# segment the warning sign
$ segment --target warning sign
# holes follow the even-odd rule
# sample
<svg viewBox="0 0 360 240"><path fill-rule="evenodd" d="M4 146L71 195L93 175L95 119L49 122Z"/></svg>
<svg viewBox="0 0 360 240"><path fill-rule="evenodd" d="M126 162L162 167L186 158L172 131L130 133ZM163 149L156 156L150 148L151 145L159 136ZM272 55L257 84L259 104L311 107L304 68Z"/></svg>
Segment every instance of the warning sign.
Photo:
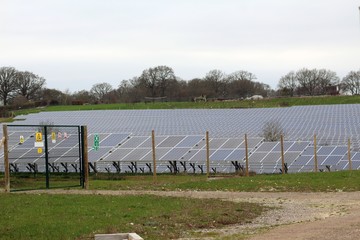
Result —
<svg viewBox="0 0 360 240"><path fill-rule="evenodd" d="M36 132L36 142L41 142L42 140L42 133L40 132Z"/></svg>
<svg viewBox="0 0 360 240"><path fill-rule="evenodd" d="M52 143L56 143L56 134L57 133L53 132L52 131L51 136Z"/></svg>
<svg viewBox="0 0 360 240"><path fill-rule="evenodd" d="M42 148L38 148L37 150L38 154L41 154L42 152Z"/></svg>
<svg viewBox="0 0 360 240"><path fill-rule="evenodd" d="M44 142L41 140L43 140L42 133L40 132L36 132L35 137L35 142L34 146L38 148L40 148L44 147Z"/></svg>
<svg viewBox="0 0 360 240"><path fill-rule="evenodd" d="M22 135L20 135L20 144L23 144L25 140L24 141L24 136Z"/></svg>

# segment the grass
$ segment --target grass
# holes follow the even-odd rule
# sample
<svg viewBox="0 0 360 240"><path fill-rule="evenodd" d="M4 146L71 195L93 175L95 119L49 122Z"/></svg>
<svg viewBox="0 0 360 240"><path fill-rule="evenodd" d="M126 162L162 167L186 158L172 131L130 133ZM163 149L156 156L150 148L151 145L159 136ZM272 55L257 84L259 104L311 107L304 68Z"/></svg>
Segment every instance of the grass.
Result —
<svg viewBox="0 0 360 240"><path fill-rule="evenodd" d="M184 236L197 236L197 230L205 228L217 228L236 223L247 223L268 209L260 205L247 203L237 203L227 202L211 199L195 199L164 197L141 195L136 196L76 195L23 194L19 192L15 194L0 193L0 233L1 239L88 239L97 233L136 232L146 239L172 239ZM99 174L90 176L90 189L97 190L149 190L168 191L172 190L181 191L191 190L202 191L288 191L305 192L360 191L360 170L349 171L289 174L255 175L250 177L228 176L207 179L205 175L158 175L155 183L152 175ZM28 174L11 175L11 188L43 188L45 184L45 178L43 174L34 175ZM66 188L74 183L78 184L78 176L73 174L52 174L50 180L50 186ZM0 175L0 187L3 187L3 175ZM232 236L241 239L246 235Z"/></svg>
<svg viewBox="0 0 360 240"><path fill-rule="evenodd" d="M227 177L219 179L209 180L204 176L198 175L190 175L174 176L168 175L158 176L156 184L151 176L141 176L137 177L129 176L123 178L125 179L118 181L112 180L96 180L90 181L90 185L91 189L126 190L130 189L141 190L187 190L210 191L276 191L281 192L285 191L306 192L348 191L360 191L360 171L339 171L337 172L301 173L281 175L280 174L264 175L257 175L250 177Z"/></svg>
<svg viewBox="0 0 360 240"><path fill-rule="evenodd" d="M119 110L142 109L189 109L187 108L196 109L208 109L231 108L262 108L285 107L289 106L312 105L346 104L356 104L360 103L360 96L320 96L316 97L309 97L275 98L253 101L244 100L242 101L227 101L205 102L175 102L137 103L100 104L94 105L71 105L49 106L43 108L29 109L25 109L14 111L15 116L33 113L37 113L41 111L67 111L90 110Z"/></svg>
<svg viewBox="0 0 360 240"><path fill-rule="evenodd" d="M0 194L1 215L0 222L0 233L1 239L88 239L97 233L132 232L136 232L145 239L172 239L181 237L184 233L204 228L216 228L231 224L239 224L251 221L267 209L257 204L247 203L236 203L207 199L196 199L161 197L142 195L138 196L62 195L51 195L45 194L41 195L15 194Z"/></svg>
<svg viewBox="0 0 360 240"><path fill-rule="evenodd" d="M360 170L354 170L352 171L323 172L315 173L297 173L282 175L278 174L262 175L257 175L249 177L231 176L230 175L223 178L212 178L208 179L205 175L196 175L186 174L170 175L168 174L158 175L155 183L152 175L130 175L108 174L104 173L90 176L90 188L96 190L145 190L166 191L187 190L210 191L275 191L279 192L286 191L304 192L351 191L360 191ZM29 174L25 174L17 177L12 174L11 183L11 189L16 190L45 188L45 176L40 174L35 177ZM51 175L50 180L50 188L67 188L71 186L79 185L79 179L78 175L63 175ZM2 180L0 175L0 187L3 186Z"/></svg>

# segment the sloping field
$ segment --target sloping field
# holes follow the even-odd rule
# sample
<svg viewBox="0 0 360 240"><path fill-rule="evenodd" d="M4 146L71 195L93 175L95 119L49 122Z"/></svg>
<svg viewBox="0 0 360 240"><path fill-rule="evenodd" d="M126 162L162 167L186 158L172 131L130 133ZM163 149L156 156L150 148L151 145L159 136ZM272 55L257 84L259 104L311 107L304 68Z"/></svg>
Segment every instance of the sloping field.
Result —
<svg viewBox="0 0 360 240"><path fill-rule="evenodd" d="M313 170L314 161L313 136L317 135L319 162L322 169L329 165L332 170L341 170L347 168L347 139L351 138L352 148L351 156L354 162L354 169L360 167L360 153L358 153L360 142L359 134L360 118L360 105L356 104L346 105L302 106L283 108L245 109L190 109L168 110L109 110L87 111L44 112L17 117L24 120L13 124L40 124L45 122L57 125L88 125L89 139L90 146L97 134L100 139L100 149L96 150L89 148L89 161L96 164L100 171L117 171L114 162L122 169L134 171L135 167L143 172L147 169L147 163L151 163L151 131L155 129L157 149L157 157L159 161L159 171L170 172L173 166L169 166L169 161L177 161L193 165L174 167L182 171L188 171L199 172L205 159L205 151L204 135L207 130L210 135L210 159L213 171L222 172L234 172L234 162L238 161L241 166L245 158L244 135L248 134L250 141L250 168L257 172L278 172L281 165L279 143L264 142L261 138L262 129L265 123L271 121L279 122L285 133L285 159L290 171L295 172ZM27 141L20 148L17 144L21 129L17 128L10 133L13 144L12 164L22 162L19 158L24 158L27 165L26 156L31 156L31 163L35 162L42 157L38 155L34 162L33 132L28 129L25 137ZM54 153L56 147L61 148L69 153L76 148L76 137L69 134L69 138L53 146ZM59 164L63 162L74 163L77 159L68 160L66 153L58 156L53 162ZM74 142L69 144L73 136Z"/></svg>

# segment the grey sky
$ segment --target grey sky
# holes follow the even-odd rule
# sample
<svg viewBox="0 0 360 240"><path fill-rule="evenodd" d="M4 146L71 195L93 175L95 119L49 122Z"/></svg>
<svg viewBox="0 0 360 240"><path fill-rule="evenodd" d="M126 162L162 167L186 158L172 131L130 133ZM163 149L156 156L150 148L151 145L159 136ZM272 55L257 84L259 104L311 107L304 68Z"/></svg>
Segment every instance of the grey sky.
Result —
<svg viewBox="0 0 360 240"><path fill-rule="evenodd" d="M280 77L292 70L303 68L326 68L337 72L342 79L350 70L360 70L360 31L359 12L360 0L193 0L34 0L0 0L0 66L12 66L20 70L28 70L46 78L48 88L75 91L84 89L89 90L94 83L108 82L116 89L122 80L139 76L144 69L160 65L166 65L173 68L176 75L186 80L204 76L209 70L218 69L230 74L241 69L254 73L260 82L266 83L275 88Z"/></svg>

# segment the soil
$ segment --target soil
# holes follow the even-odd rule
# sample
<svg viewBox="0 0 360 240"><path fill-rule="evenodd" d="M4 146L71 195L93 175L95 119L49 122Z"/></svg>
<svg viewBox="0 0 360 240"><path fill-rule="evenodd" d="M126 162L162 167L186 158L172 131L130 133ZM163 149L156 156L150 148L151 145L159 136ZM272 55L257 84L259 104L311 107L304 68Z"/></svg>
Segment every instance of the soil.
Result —
<svg viewBox="0 0 360 240"><path fill-rule="evenodd" d="M217 236L213 238L207 237L202 237L193 238L184 236L182 239L233 239L244 238L254 240L273 239L360 239L360 192L330 192L326 193L320 192L313 193L293 192L223 192L219 191L213 192L191 191L125 191L85 190L40 190L38 191L29 191L30 194L46 193L53 194L98 194L102 195L147 194L196 198L215 198L228 201L245 202L253 202L260 203L273 208L262 215L250 223L243 225L234 225L219 229L210 229L201 231L199 236Z"/></svg>

